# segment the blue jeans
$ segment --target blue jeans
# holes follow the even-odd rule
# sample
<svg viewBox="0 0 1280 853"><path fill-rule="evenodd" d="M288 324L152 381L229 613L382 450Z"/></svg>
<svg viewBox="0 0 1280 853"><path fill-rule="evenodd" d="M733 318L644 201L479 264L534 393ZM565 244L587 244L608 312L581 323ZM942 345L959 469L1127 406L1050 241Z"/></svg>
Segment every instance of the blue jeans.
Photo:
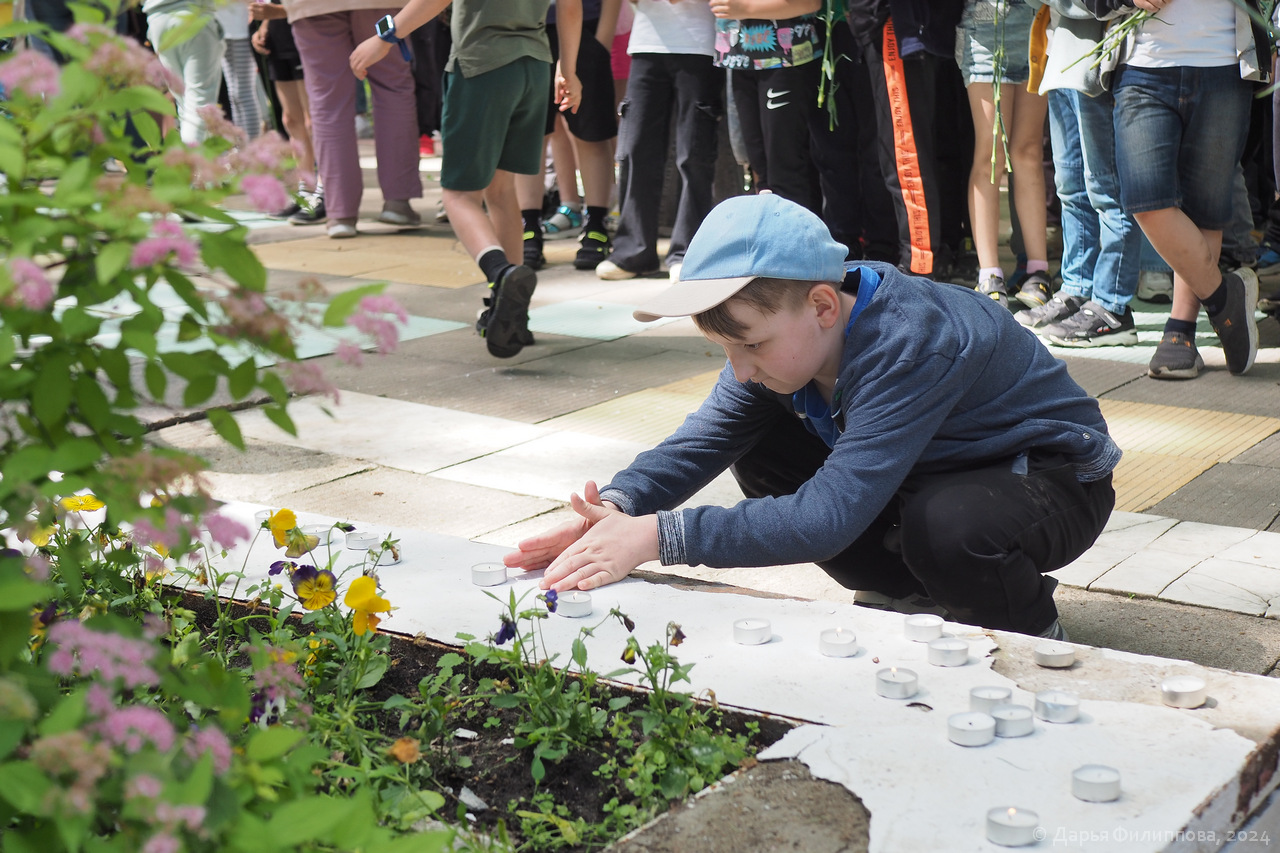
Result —
<svg viewBox="0 0 1280 853"><path fill-rule="evenodd" d="M1231 221L1233 174L1242 153L1249 120L1251 85L1240 78L1238 66L1155 68L1121 65L1114 86L1116 151L1123 209L1130 214L1178 207L1202 230L1223 230Z"/></svg>
<svg viewBox="0 0 1280 853"><path fill-rule="evenodd" d="M1116 315L1123 315L1137 289L1142 232L1133 219L1120 209L1113 133L1111 96L1105 93L1094 99L1073 90L1060 89L1049 92L1049 113L1057 195L1060 199L1063 248L1061 267L1064 294L1092 300Z"/></svg>

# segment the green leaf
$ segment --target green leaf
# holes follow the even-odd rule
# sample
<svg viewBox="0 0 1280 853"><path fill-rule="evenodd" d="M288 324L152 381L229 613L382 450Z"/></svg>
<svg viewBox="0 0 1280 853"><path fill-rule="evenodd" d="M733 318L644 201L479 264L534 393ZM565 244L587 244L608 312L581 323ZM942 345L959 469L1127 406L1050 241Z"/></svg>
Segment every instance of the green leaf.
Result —
<svg viewBox="0 0 1280 853"><path fill-rule="evenodd" d="M54 205L61 207L70 207L78 195L89 189L90 171L93 165L89 157L78 157L73 159L58 177L57 186L53 194L52 201Z"/></svg>
<svg viewBox="0 0 1280 853"><path fill-rule="evenodd" d="M131 114L134 126L149 149L158 150L161 146L161 137L159 127L153 116L144 111L136 111Z"/></svg>
<svg viewBox="0 0 1280 853"><path fill-rule="evenodd" d="M381 283L357 287L347 290L332 297L326 309L322 325L329 327L340 327L345 325L348 318L355 309L359 301L366 296L379 294L384 290L386 285Z"/></svg>
<svg viewBox="0 0 1280 853"><path fill-rule="evenodd" d="M103 283L111 282L125 267L131 257L132 245L126 241L112 241L103 246L95 258L95 267L99 281Z"/></svg>
<svg viewBox="0 0 1280 853"><path fill-rule="evenodd" d="M203 804L208 800L213 790L214 779L213 762L213 756L211 752L206 751L195 765L189 777L178 786L174 792L177 803L198 805Z"/></svg>
<svg viewBox="0 0 1280 853"><path fill-rule="evenodd" d="M254 252L245 244L243 226L227 232L207 232L202 236L201 251L202 258L211 269L220 268L225 270L236 282L249 289L261 292L266 288L266 270Z"/></svg>
<svg viewBox="0 0 1280 853"><path fill-rule="evenodd" d="M24 577L7 577L0 580L0 612L9 611L28 611L32 605L43 602L51 596L47 588Z"/></svg>
<svg viewBox="0 0 1280 853"><path fill-rule="evenodd" d="M267 406L262 410L267 417L281 429L290 435L296 436L297 432L296 427L287 412L283 406Z"/></svg>
<svg viewBox="0 0 1280 853"><path fill-rule="evenodd" d="M301 798L285 804L278 809L268 822L267 829L276 845L281 848L290 848L305 842L325 838L349 817L352 810L350 801L316 795Z"/></svg>
<svg viewBox="0 0 1280 853"><path fill-rule="evenodd" d="M26 723L16 720L0 720L0 759L7 757L24 738L26 731Z"/></svg>
<svg viewBox="0 0 1280 853"><path fill-rule="evenodd" d="M546 770L544 765L541 759L538 755L534 755L531 764L531 775L535 783L539 783L545 778Z"/></svg>
<svg viewBox="0 0 1280 853"><path fill-rule="evenodd" d="M382 679L389 665L389 658L384 654L375 657L371 660L369 666L364 673L362 677L355 686L356 690L366 689L375 685Z"/></svg>
<svg viewBox="0 0 1280 853"><path fill-rule="evenodd" d="M671 767L663 774L659 781L659 786L666 798L670 800L675 800L684 796L689 784L688 773L681 767Z"/></svg>
<svg viewBox="0 0 1280 853"><path fill-rule="evenodd" d="M99 432L109 432L108 422L112 414L112 408L110 403L98 382L86 374L81 374L76 377L74 385L76 407L85 422Z"/></svg>
<svg viewBox="0 0 1280 853"><path fill-rule="evenodd" d="M167 374L157 361L148 361L145 366L144 374L147 390L155 401L164 401L167 385Z"/></svg>
<svg viewBox="0 0 1280 853"><path fill-rule="evenodd" d="M16 761L0 765L0 796L21 812L34 815L42 814L41 805L52 783L33 763L26 761Z"/></svg>
<svg viewBox="0 0 1280 853"><path fill-rule="evenodd" d="M501 709L511 709L519 706L522 702L521 697L509 693L497 695L491 698L490 703L493 707Z"/></svg>
<svg viewBox="0 0 1280 853"><path fill-rule="evenodd" d="M71 357L65 353L55 353L47 359L40 372L40 389L32 401L32 412L42 424L52 425L64 422L72 395L72 389L70 373Z"/></svg>
<svg viewBox="0 0 1280 853"><path fill-rule="evenodd" d="M240 429L234 417L224 409L220 408L208 410L207 415L211 424L220 436L231 445L241 450L245 450L245 443Z"/></svg>
<svg viewBox="0 0 1280 853"><path fill-rule="evenodd" d="M304 738L304 733L280 726L276 726L258 732L251 738L247 748L247 754L250 759L259 762L266 762L282 756Z"/></svg>
<svg viewBox="0 0 1280 853"><path fill-rule="evenodd" d="M234 368L228 376L228 390L234 399L241 400L251 393L256 384L257 378L257 367L255 359L251 357L244 360L241 364Z"/></svg>
<svg viewBox="0 0 1280 853"><path fill-rule="evenodd" d="M204 328L195 316L186 313L179 321L177 334L176 338L178 342L189 342L201 338L204 332Z"/></svg>
<svg viewBox="0 0 1280 853"><path fill-rule="evenodd" d="M40 735L45 736L60 734L76 729L84 719L86 707L84 691L78 691L63 698L39 724L38 729Z"/></svg>
<svg viewBox="0 0 1280 853"><path fill-rule="evenodd" d="M51 462L53 469L68 474L79 472L93 467L99 462L102 452L98 445L90 439L74 439L60 444L52 455Z"/></svg>
<svg viewBox="0 0 1280 853"><path fill-rule="evenodd" d="M187 407L194 407L210 399L217 390L217 376L210 374L194 378L187 384L183 394L183 405Z"/></svg>
<svg viewBox="0 0 1280 853"><path fill-rule="evenodd" d="M26 157L25 152L20 146L5 144L0 144L0 172L4 173L15 186L21 186L26 173ZM9 124L9 120L5 120L4 124Z"/></svg>

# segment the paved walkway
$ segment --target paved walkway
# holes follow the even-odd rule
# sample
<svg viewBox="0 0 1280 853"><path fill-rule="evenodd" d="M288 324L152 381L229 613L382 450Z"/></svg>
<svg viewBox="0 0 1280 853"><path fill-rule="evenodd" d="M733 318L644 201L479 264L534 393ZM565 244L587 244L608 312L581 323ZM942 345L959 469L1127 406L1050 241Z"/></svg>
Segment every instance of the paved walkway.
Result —
<svg viewBox="0 0 1280 853"><path fill-rule="evenodd" d="M665 277L606 283L570 267L577 241L550 242L530 318L538 343L508 361L492 359L471 327L483 292L481 277L446 225L431 222L440 190L433 182L418 207L429 225L403 233L371 221L382 201L369 171L359 238L329 241L322 226L293 227L246 213L252 240L276 290L313 276L334 292L380 280L414 317L396 354L370 358L360 370L318 354L342 394L342 405L329 411L313 400L293 407L300 434L295 441L253 411L240 416L253 452L242 460L221 449L202 422L181 423L158 432L161 440L209 454L219 496L265 504L287 501L296 509L508 545L558 522L568 511L565 498L590 478L604 482L641 450L661 439L699 403L723 363L723 354L702 339L688 320L642 325L630 318L632 307L667 285ZM1097 397L1125 457L1116 475L1118 506L1109 528L1090 553L1055 574L1068 586L1280 618L1280 324L1270 318L1259 324L1264 349L1247 377L1230 377L1210 331L1199 340L1208 368L1195 382L1159 382L1145 377L1145 366L1168 309L1136 302L1141 346L1083 351L1055 350L1084 388ZM847 601L852 597L814 566L717 570L652 566L657 571L802 597ZM741 495L724 475L692 500L732 505ZM332 352L332 345L309 338L308 353ZM181 421L180 412L157 409L152 419Z"/></svg>

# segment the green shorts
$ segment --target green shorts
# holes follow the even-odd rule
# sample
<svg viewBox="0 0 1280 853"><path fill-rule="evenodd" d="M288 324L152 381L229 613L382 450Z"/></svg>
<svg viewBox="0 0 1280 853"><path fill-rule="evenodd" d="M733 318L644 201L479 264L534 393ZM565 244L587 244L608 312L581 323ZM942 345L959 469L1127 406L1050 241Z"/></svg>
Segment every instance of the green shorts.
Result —
<svg viewBox="0 0 1280 853"><path fill-rule="evenodd" d="M547 62L528 57L521 57L504 66L468 79L456 70L445 74L442 122L443 154L441 185L446 189L467 192L482 190L489 186L497 169L522 174L537 174L542 161L547 92L550 84L551 67Z"/></svg>

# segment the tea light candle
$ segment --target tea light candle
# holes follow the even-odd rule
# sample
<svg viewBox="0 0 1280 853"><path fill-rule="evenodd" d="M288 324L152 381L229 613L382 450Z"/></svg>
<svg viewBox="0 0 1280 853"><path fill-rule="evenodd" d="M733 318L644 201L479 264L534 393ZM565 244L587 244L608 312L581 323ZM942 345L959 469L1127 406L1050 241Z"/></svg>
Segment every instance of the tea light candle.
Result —
<svg viewBox="0 0 1280 853"><path fill-rule="evenodd" d="M566 617L575 618L589 616L592 612L592 602L590 593L576 590L559 595L557 601L556 614Z"/></svg>
<svg viewBox="0 0 1280 853"><path fill-rule="evenodd" d="M354 550L368 550L373 548L378 545L381 540L378 534L370 532L356 531L346 533L345 540L346 548Z"/></svg>
<svg viewBox="0 0 1280 853"><path fill-rule="evenodd" d="M988 714L980 712L964 712L948 716L948 737L951 742L967 747L982 746L990 743L994 740L996 721Z"/></svg>
<svg viewBox="0 0 1280 853"><path fill-rule="evenodd" d="M1013 847L1030 845L1038 841L1038 815L1032 811L1010 807L997 807L987 812L986 829L987 840L1000 846Z"/></svg>
<svg viewBox="0 0 1280 853"><path fill-rule="evenodd" d="M1086 802L1110 802L1119 798L1121 793L1121 782L1120 773L1117 769L1103 765L1090 764L1079 767L1072 773L1072 792L1075 797Z"/></svg>
<svg viewBox="0 0 1280 853"><path fill-rule="evenodd" d="M1035 698L1035 716L1047 722L1058 723L1071 723L1078 719L1079 711L1079 699L1075 694L1064 691L1049 690L1038 693Z"/></svg>
<svg viewBox="0 0 1280 853"><path fill-rule="evenodd" d="M255 523L259 526L269 521L269 520L273 513L268 508L254 513L254 517Z"/></svg>
<svg viewBox="0 0 1280 853"><path fill-rule="evenodd" d="M892 667L880 670L876 674L876 693L883 697L893 699L905 699L913 697L918 692L918 678L915 672L910 670Z"/></svg>
<svg viewBox="0 0 1280 853"><path fill-rule="evenodd" d="M335 529L332 525L320 524L309 524L301 527L301 530L304 535L316 536L322 546L333 543L336 537Z"/></svg>
<svg viewBox="0 0 1280 853"><path fill-rule="evenodd" d="M995 706L989 713L995 721L995 736L1007 738L1028 736L1034 732L1034 725L1032 709L1026 706L1011 704L1003 704Z"/></svg>
<svg viewBox="0 0 1280 853"><path fill-rule="evenodd" d="M395 548L388 548L384 549L379 553L376 565L381 566L395 565L401 563L400 554L400 550L398 546Z"/></svg>
<svg viewBox="0 0 1280 853"><path fill-rule="evenodd" d="M735 643L749 645L757 645L769 642L772 636L771 625L767 620L756 618L739 619L732 624Z"/></svg>
<svg viewBox="0 0 1280 853"><path fill-rule="evenodd" d="M988 713L996 706L1011 702L1012 692L1010 688L997 686L974 687L970 691L970 701L969 706L970 710Z"/></svg>
<svg viewBox="0 0 1280 853"><path fill-rule="evenodd" d="M929 642L942 636L943 620L940 616L929 614L913 614L905 617L904 624L904 634L907 639L916 642Z"/></svg>
<svg viewBox="0 0 1280 853"><path fill-rule="evenodd" d="M850 657L856 655L859 650L854 632L838 628L822 630L819 639L819 650L824 656L835 657Z"/></svg>
<svg viewBox="0 0 1280 853"><path fill-rule="evenodd" d="M1039 666L1049 668L1069 668L1075 663L1075 648L1071 645L1063 642L1049 641L1038 644L1034 649L1034 659Z"/></svg>
<svg viewBox="0 0 1280 853"><path fill-rule="evenodd" d="M964 666L968 661L968 653L969 649L967 641L954 638L941 638L929 641L927 653L929 663L936 666L949 667Z"/></svg>
<svg viewBox="0 0 1280 853"><path fill-rule="evenodd" d="M1165 679L1161 684L1162 701L1167 705L1179 708L1197 708L1203 705L1207 699L1207 688L1204 680L1195 676L1175 676Z"/></svg>
<svg viewBox="0 0 1280 853"><path fill-rule="evenodd" d="M505 583L507 579L507 568L504 563L482 563L473 565L471 571L473 584L481 586L493 586Z"/></svg>

